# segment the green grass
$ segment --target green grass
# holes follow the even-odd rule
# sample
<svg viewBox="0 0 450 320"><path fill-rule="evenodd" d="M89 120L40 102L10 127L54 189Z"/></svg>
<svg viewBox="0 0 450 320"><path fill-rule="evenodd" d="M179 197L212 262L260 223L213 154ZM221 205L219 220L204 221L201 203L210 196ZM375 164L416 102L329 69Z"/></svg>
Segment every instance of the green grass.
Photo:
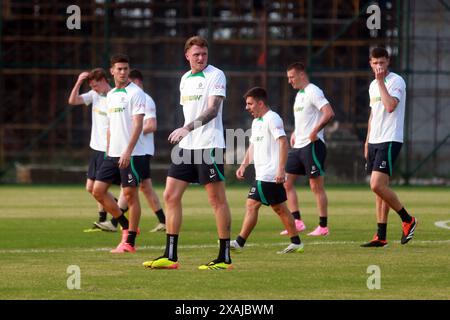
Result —
<svg viewBox="0 0 450 320"><path fill-rule="evenodd" d="M207 201L206 194L200 187L190 187L184 197L184 217L178 252L181 266L179 270L149 270L142 267L142 262L161 255L165 242L165 234L148 232L157 222L142 197L143 213L141 224L142 233L137 242L140 248L136 254L114 255L107 252L119 242L119 234L102 232L82 233L97 217L95 204L82 186L0 186L0 299L271 299L450 299L450 230L434 227L434 221L450 220L450 200L448 188L395 188L408 210L419 218L419 223L415 238L405 246L399 244L401 224L397 215L391 212L388 234L389 247L378 249L359 248L359 244L370 239L375 231L374 198L368 187L328 187L331 234L325 238L311 238L302 233L305 249L305 254L277 255L276 252L288 245L288 239L278 235L283 227L275 214L267 207L261 208L259 221L248 242L244 252L232 256L235 269L231 271L198 271L197 267L217 256L215 220ZM236 236L240 229L243 218L247 187L228 187L227 194L233 215L232 236ZM314 199L310 191L301 185L298 190L304 220L309 231L318 223ZM379 265L381 272L381 290L369 290L366 285L368 265ZM81 290L67 290L67 267L71 265L79 265L81 272ZM162 187L157 187L157 194L162 195Z"/></svg>

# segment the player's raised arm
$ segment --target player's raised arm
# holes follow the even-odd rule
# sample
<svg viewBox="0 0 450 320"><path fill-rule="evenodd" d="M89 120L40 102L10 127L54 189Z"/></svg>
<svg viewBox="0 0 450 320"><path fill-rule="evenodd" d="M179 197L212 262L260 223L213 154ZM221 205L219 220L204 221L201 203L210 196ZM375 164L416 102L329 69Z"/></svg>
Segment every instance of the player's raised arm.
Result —
<svg viewBox="0 0 450 320"><path fill-rule="evenodd" d="M78 78L71 92L69 97L68 102L71 105L81 105L86 103L79 93L80 88L89 75L89 72L82 72L78 77Z"/></svg>

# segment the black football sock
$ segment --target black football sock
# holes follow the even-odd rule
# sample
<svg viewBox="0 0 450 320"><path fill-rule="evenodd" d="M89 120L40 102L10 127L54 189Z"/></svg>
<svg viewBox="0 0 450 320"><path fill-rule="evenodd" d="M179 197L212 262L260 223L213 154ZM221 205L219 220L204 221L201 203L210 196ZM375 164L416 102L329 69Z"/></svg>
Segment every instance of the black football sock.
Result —
<svg viewBox="0 0 450 320"><path fill-rule="evenodd" d="M403 223L404 222L410 223L412 220L412 218L408 213L404 207L403 206L401 210L397 212L400 217Z"/></svg>
<svg viewBox="0 0 450 320"><path fill-rule="evenodd" d="M383 240L384 241L386 240L387 232L387 223L378 223L377 226L378 226L377 235L379 240Z"/></svg>
<svg viewBox="0 0 450 320"><path fill-rule="evenodd" d="M119 219L117 219L113 217L114 218L110 218L112 219L110 220L113 226L116 227L117 227L119 223L118 220Z"/></svg>
<svg viewBox="0 0 450 320"><path fill-rule="evenodd" d="M165 215L163 210L162 208L155 212L155 213L160 223L165 224Z"/></svg>
<svg viewBox="0 0 450 320"><path fill-rule="evenodd" d="M247 239L242 238L239 234L236 239L236 242L240 245L238 246L244 247L246 240Z"/></svg>
<svg viewBox="0 0 450 320"><path fill-rule="evenodd" d="M135 245L135 241L137 233L136 231L129 231L128 234L126 242L132 246L134 247Z"/></svg>
<svg viewBox="0 0 450 320"><path fill-rule="evenodd" d="M294 236L290 238L291 242L291 243L296 244L301 244L301 241L299 236L297 235L298 236Z"/></svg>
<svg viewBox="0 0 450 320"><path fill-rule="evenodd" d="M164 256L170 260L172 261L176 261L178 260L177 253L177 249L178 235L176 234L167 234L166 237L166 247Z"/></svg>
<svg viewBox="0 0 450 320"><path fill-rule="evenodd" d="M319 217L320 221L319 222L320 227L324 228L327 227L327 217Z"/></svg>
<svg viewBox="0 0 450 320"><path fill-rule="evenodd" d="M99 214L99 222L105 222L107 217L107 212L103 210L104 211L100 211L98 212Z"/></svg>
<svg viewBox="0 0 450 320"><path fill-rule="evenodd" d="M300 211L293 211L295 212L291 212L291 213L294 218L294 219L299 220L301 220L301 216Z"/></svg>
<svg viewBox="0 0 450 320"><path fill-rule="evenodd" d="M121 216L117 218L117 220L121 226L123 230L128 230L129 228L129 222L127 218L126 218L124 214L121 215Z"/></svg>
<svg viewBox="0 0 450 320"><path fill-rule="evenodd" d="M230 250L230 239L219 239L220 246L218 258L214 261L218 261L228 263L226 264L231 263Z"/></svg>

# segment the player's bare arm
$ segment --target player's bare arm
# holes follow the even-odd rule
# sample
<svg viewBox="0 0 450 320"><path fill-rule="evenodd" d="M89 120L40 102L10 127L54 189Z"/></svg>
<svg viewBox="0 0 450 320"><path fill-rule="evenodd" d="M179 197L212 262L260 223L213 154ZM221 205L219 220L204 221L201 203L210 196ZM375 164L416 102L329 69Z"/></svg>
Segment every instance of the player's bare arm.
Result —
<svg viewBox="0 0 450 320"><path fill-rule="evenodd" d="M386 75L386 71L383 71L383 69L377 69L375 73L380 94L382 103L388 113L392 113L396 108L398 104L398 102L397 98L391 96L388 91L385 84L384 80Z"/></svg>
<svg viewBox="0 0 450 320"><path fill-rule="evenodd" d="M206 124L212 120L212 119L216 118L220 108L221 102L225 99L221 96L211 96L208 100L208 106L206 110L198 117L195 120L183 127L175 130L170 134L168 139L173 145L179 142L191 131Z"/></svg>
<svg viewBox="0 0 450 320"><path fill-rule="evenodd" d="M80 88L85 80L89 76L89 72L82 72L78 77L77 81L74 86L71 92L69 97L68 102L71 105L80 105L84 104L84 100L81 97L79 93Z"/></svg>
<svg viewBox="0 0 450 320"><path fill-rule="evenodd" d="M142 131L143 127L143 120L144 114L133 115L133 129L131 137L128 145L126 149L122 154L120 158L118 163L120 168L122 169L128 167L130 163L132 151L133 151L136 144Z"/></svg>
<svg viewBox="0 0 450 320"><path fill-rule="evenodd" d="M277 140L279 147L279 165L277 171L276 179L276 183L279 184L284 183L286 175L285 168L287 160L288 152L288 141L286 137L287 136L282 136L277 139Z"/></svg>
<svg viewBox="0 0 450 320"><path fill-rule="evenodd" d="M290 143L291 147L294 147L295 143L295 129L291 134L290 139Z"/></svg>
<svg viewBox="0 0 450 320"><path fill-rule="evenodd" d="M364 147L364 156L367 161L368 158L368 144L370 133L371 125L370 125L372 117L372 112L370 112L370 114L368 122L368 126L366 139Z"/></svg>
<svg viewBox="0 0 450 320"><path fill-rule="evenodd" d="M326 125L330 123L333 118L334 118L335 114L330 104L327 104L320 109L322 115L319 122L315 128L312 131L309 137L311 141L315 141L318 139L317 135Z"/></svg>
<svg viewBox="0 0 450 320"><path fill-rule="evenodd" d="M149 118L144 121L143 128L143 132L144 134L148 134L156 131L157 129L157 122L156 118Z"/></svg>
<svg viewBox="0 0 450 320"><path fill-rule="evenodd" d="M244 178L244 174L246 169L252 161L253 159L253 148L254 150L253 144L250 144L249 148L247 150L243 161L240 166L237 170L236 172L236 176L239 180L243 180Z"/></svg>

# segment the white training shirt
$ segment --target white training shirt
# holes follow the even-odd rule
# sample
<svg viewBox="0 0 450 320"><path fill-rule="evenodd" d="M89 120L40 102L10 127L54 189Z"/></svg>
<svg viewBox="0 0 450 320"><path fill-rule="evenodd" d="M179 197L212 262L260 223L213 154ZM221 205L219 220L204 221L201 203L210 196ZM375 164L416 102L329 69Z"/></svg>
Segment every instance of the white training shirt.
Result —
<svg viewBox="0 0 450 320"><path fill-rule="evenodd" d="M378 84L376 79L372 81L369 88L370 104L372 116L370 124L369 143L373 144L377 143L392 142L403 142L404 119L405 113L406 89L406 84L402 77L390 71L385 80L385 85L389 94L390 95L398 99L398 103L395 109L392 113L388 113L382 103L380 94Z"/></svg>
<svg viewBox="0 0 450 320"><path fill-rule="evenodd" d="M264 116L253 120L250 141L253 145L253 158L255 170L255 180L270 182L276 182L276 177L279 165L279 144L277 143L277 139L282 136L286 136L282 119L278 114L271 110L269 110Z"/></svg>
<svg viewBox="0 0 450 320"><path fill-rule="evenodd" d="M224 73L219 69L209 64L202 72L194 74L189 71L182 76L180 84L180 103L183 107L183 112L185 121L184 126L190 123L200 116L208 108L208 98L211 96L219 96L226 97L226 79ZM220 106L219 111L216 117L206 124L191 131L179 144L180 148L187 149L225 148L225 144L223 132L222 115L223 101Z"/></svg>
<svg viewBox="0 0 450 320"><path fill-rule="evenodd" d="M144 148L146 153L146 154L151 155L153 156L155 152L154 139L154 133L152 132L147 134L142 133L140 139L142 139L145 146ZM146 93L145 92L146 100L144 123L147 119L156 118L156 106L154 101L151 97L151 96Z"/></svg>
<svg viewBox="0 0 450 320"><path fill-rule="evenodd" d="M107 97L107 104L108 108L107 113L109 121L110 141L108 155L112 157L120 157L127 147L131 137L133 126L133 115L145 114L145 106L146 100L144 92L138 86L131 82L124 88L115 88L108 92ZM132 156L142 155L146 155L145 146L142 139L139 139L136 144L132 152Z"/></svg>
<svg viewBox="0 0 450 320"><path fill-rule="evenodd" d="M107 115L106 95L99 95L95 90L91 90L88 92L80 95L84 102L86 106L92 104L92 120L90 144L90 148L102 152L106 152L108 120Z"/></svg>
<svg viewBox="0 0 450 320"><path fill-rule="evenodd" d="M320 110L324 106L329 103L325 97L322 90L314 84L310 83L302 90L299 90L296 96L293 109L295 120L295 143L294 148L301 148L311 143L309 136L320 120L322 115ZM316 135L325 143L323 129Z"/></svg>

